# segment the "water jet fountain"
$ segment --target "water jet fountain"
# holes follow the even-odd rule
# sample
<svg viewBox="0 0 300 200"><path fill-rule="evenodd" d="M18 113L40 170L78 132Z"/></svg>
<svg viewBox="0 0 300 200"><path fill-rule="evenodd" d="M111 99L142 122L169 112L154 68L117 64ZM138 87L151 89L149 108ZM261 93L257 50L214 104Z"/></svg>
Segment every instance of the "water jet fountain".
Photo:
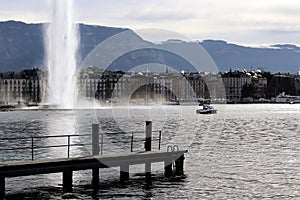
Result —
<svg viewBox="0 0 300 200"><path fill-rule="evenodd" d="M47 103L53 106L54 104L57 108L70 109L74 108L75 100L76 70L77 62L76 57L78 46L78 32L76 24L74 23L73 12L73 0L51 0L52 12L51 20L47 27L45 32L46 56L46 64L48 68L48 92Z"/></svg>

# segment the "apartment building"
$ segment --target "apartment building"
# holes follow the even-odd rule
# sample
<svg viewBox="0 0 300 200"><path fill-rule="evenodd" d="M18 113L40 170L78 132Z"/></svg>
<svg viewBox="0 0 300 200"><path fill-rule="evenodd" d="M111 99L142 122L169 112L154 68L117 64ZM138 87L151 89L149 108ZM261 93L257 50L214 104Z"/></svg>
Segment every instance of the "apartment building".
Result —
<svg viewBox="0 0 300 200"><path fill-rule="evenodd" d="M45 95L46 91L47 82L45 73L40 70L36 68L31 69L27 69L20 72L12 72L0 73L0 104L18 103L18 104L26 102L26 103L31 102L41 102L41 101Z"/></svg>

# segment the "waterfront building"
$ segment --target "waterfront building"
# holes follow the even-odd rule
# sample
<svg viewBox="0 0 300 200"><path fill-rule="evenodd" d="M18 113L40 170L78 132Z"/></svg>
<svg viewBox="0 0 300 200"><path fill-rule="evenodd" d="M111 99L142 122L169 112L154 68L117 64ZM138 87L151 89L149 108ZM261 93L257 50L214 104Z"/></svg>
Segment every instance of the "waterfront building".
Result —
<svg viewBox="0 0 300 200"><path fill-rule="evenodd" d="M83 98L94 99L105 102L129 102L142 103L171 101L194 102L200 99L223 100L225 91L228 102L240 102L259 101L259 99L267 100L272 98L283 92L290 95L299 95L300 91L300 75L282 74L272 74L268 72L255 71L248 71L244 70L217 74L198 72L191 73L185 72L170 72L168 71L160 73L156 72L133 72L111 71L104 71L95 67L89 67L81 70L77 75L78 91L78 97ZM47 98L47 73L35 68L17 72L10 72L0 73L0 104L17 104L34 102L38 103Z"/></svg>
<svg viewBox="0 0 300 200"><path fill-rule="evenodd" d="M250 96L254 99L262 101L268 98L267 90L268 88L268 80L260 70L259 70L255 72L253 71L249 72L251 76L251 83L253 87L253 94Z"/></svg>
<svg viewBox="0 0 300 200"><path fill-rule="evenodd" d="M141 101L145 102L149 100L154 100L170 98L172 92L167 90L171 87L171 81L168 77L162 74L158 74L137 72L126 72L126 73L119 71L114 72L108 71L102 71L94 67L90 67L85 69L80 72L78 83L79 83L79 96L86 98L95 98L100 101L128 101L132 98L137 99L144 99Z"/></svg>
<svg viewBox="0 0 300 200"><path fill-rule="evenodd" d="M203 98L208 92L201 74L197 73L188 73L166 72L162 73L142 72L120 72L102 71L93 67L84 69L80 73L78 83L79 83L80 93L79 91L80 97L95 98L101 101L121 100L121 99L129 101L131 99L137 99L144 102L153 101L164 101L175 100L194 101L201 97Z"/></svg>
<svg viewBox="0 0 300 200"><path fill-rule="evenodd" d="M41 102L41 101L45 95L46 85L47 85L45 73L40 70L36 68L31 69L27 69L20 72L12 72L0 73L0 104L17 104L35 102Z"/></svg>
<svg viewBox="0 0 300 200"><path fill-rule="evenodd" d="M183 84L179 85L179 88L183 88L184 92L184 96L182 98L187 100L190 101L194 101L200 98L208 98L209 96L209 92L204 81L203 75L204 77L205 75L204 73L200 73L196 72L198 73L186 73L182 76L184 76L184 79L181 79Z"/></svg>
<svg viewBox="0 0 300 200"><path fill-rule="evenodd" d="M295 76L295 85L296 95L299 96L300 96L300 71L299 74Z"/></svg>
<svg viewBox="0 0 300 200"><path fill-rule="evenodd" d="M251 74L245 71L235 71L233 72L232 71L222 74L222 76L226 93L227 100L231 102L241 102L242 98L242 90L244 85L246 84L250 85L252 83Z"/></svg>
<svg viewBox="0 0 300 200"><path fill-rule="evenodd" d="M279 73L277 74L273 74L272 78L268 84L268 92L270 97L275 97L281 93L283 93L283 92L288 95L296 95L296 89L295 80L296 76L289 74L285 74Z"/></svg>

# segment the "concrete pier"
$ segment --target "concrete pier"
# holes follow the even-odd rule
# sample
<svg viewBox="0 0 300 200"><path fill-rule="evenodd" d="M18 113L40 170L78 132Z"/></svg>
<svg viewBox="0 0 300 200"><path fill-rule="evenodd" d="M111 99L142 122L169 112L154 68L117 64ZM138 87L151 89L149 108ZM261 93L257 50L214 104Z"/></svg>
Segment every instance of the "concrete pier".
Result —
<svg viewBox="0 0 300 200"><path fill-rule="evenodd" d="M92 170L92 185L94 189L98 189L100 175L99 177L100 168L120 167L120 182L125 183L129 181L130 167L132 165L144 164L146 181L151 181L151 164L160 162L164 163L164 168L165 176L169 177L173 175L182 175L184 166L184 155L187 151L180 151L177 145L169 146L166 151L152 151L152 121L146 121L145 141L144 145L145 151L141 152L105 155L102 155L103 141L103 133L101 139L101 150L99 144L99 124L92 124L92 155L84 157L71 158L69 153L71 144L70 139L70 135L66 136L68 137L68 157L59 159L33 160L34 144L34 140L31 136L31 144L32 160L28 161L10 162L0 162L0 200L5 199L5 184L7 178L32 175L54 173L62 173L62 178L63 192L70 193L73 189L73 172L81 170ZM161 133L160 131L159 138L159 148L160 150ZM133 135L132 133L131 150L132 152L133 139Z"/></svg>
<svg viewBox="0 0 300 200"><path fill-rule="evenodd" d="M40 160L17 162L10 162L0 163L0 199L3 199L5 194L5 178L22 176L53 173L63 173L63 192L72 192L72 183L73 171L86 170L94 170L93 175L93 183L96 184L99 180L99 168L120 167L120 181L125 182L129 180L129 171L130 165L146 164L150 165L153 163L161 162L165 163L165 172L166 176L172 175L172 163L179 159L178 163L178 172L183 172L183 155L188 151L176 151L172 152L160 151L150 151L146 152L136 153L90 156L88 157L70 158L58 159Z"/></svg>

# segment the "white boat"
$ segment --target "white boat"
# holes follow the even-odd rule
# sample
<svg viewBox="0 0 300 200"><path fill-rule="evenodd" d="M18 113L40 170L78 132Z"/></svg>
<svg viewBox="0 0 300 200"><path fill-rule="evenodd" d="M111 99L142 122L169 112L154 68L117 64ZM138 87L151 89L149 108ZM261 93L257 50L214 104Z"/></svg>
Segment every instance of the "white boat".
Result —
<svg viewBox="0 0 300 200"><path fill-rule="evenodd" d="M275 103L289 103L291 104L296 103L300 103L300 96L285 95L287 94L284 93L282 93L278 95L274 100Z"/></svg>
<svg viewBox="0 0 300 200"><path fill-rule="evenodd" d="M196 112L198 114L215 114L217 112L217 108L216 110L213 106L209 105L203 105L203 108L201 109L197 109Z"/></svg>

